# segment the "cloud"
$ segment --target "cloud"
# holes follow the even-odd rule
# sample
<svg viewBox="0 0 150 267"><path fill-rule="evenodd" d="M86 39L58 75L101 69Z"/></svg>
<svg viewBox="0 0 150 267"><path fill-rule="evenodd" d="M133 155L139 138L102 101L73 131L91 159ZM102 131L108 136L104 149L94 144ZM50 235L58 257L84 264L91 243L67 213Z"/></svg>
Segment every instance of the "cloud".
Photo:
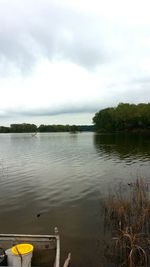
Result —
<svg viewBox="0 0 150 267"><path fill-rule="evenodd" d="M16 71L29 74L34 66L39 63L40 59L44 57L51 62L58 60L65 60L83 66L91 71L102 64L108 64L112 61L115 62L119 60L127 60L136 62L147 55L150 57L150 31L149 27L150 21L146 6L147 1L145 0L141 6L139 1L133 1L137 5L132 4L129 0L125 3L121 3L117 0L112 2L108 0L103 3L100 1L94 0L94 2L81 0L82 1L52 0L11 0L1 0L0 5L0 72L1 76L8 74L16 69ZM116 9L118 6L118 12Z"/></svg>
<svg viewBox="0 0 150 267"><path fill-rule="evenodd" d="M15 0L11 1L5 0L1 0L0 5L0 56L1 66L7 65L9 70L12 66L12 64L21 71L29 71L37 62L41 57L45 57L51 61L64 58L80 65L82 65L88 68L94 67L98 64L101 64L106 61L108 56L105 52L103 41L103 37L99 30L102 27L98 20L92 16L87 16L78 12L70 7L52 0L36 0L38 1L30 0L23 1ZM100 25L96 25L97 22Z"/></svg>
<svg viewBox="0 0 150 267"><path fill-rule="evenodd" d="M105 65L94 72L91 72L85 68L72 63L61 61L51 63L45 60L37 66L32 74L25 78L22 76L16 76L1 80L0 117L5 118L9 117L13 118L22 117L34 117L36 120L36 117L46 117L68 114L90 113L92 114L99 110L108 106L112 106L116 105L120 102L130 102L134 103L141 102L147 102L150 97L149 82L148 76L139 77L130 71L130 75L127 73L120 74L118 78L118 64L109 67Z"/></svg>
<svg viewBox="0 0 150 267"><path fill-rule="evenodd" d="M147 0L128 1L108 0L105 1L91 0L21 0L0 0L0 7L0 118L6 118L11 117L12 118L56 116L65 114L93 113L102 108L115 105L121 102L148 102L150 98L149 80L150 74L150 27L149 9L150 5Z"/></svg>
<svg viewBox="0 0 150 267"><path fill-rule="evenodd" d="M35 117L52 116L66 114L70 114L87 113L91 113L96 112L96 109L95 105L93 105L88 106L83 106L79 107L79 106L74 107L70 106L66 107L67 106L58 108L55 110L56 109L46 108L36 109L30 110L26 109L18 110L17 108L13 110L11 109L7 109L4 114L4 112L0 112L0 118L9 118L21 116L26 117Z"/></svg>

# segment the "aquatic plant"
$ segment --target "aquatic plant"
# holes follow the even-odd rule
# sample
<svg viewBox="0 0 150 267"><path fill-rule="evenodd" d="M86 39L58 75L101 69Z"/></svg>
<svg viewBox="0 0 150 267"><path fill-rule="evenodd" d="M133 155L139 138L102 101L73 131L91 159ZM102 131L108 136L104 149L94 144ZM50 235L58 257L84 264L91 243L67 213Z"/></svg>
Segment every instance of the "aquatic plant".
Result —
<svg viewBox="0 0 150 267"><path fill-rule="evenodd" d="M113 262L118 266L131 267L135 267L148 266L150 254L149 248L150 242L149 238L150 234L150 213L149 184L142 179L137 179L135 183L129 183L127 186L129 190L119 190L115 195L110 195L105 203L105 226L111 230L112 235L112 239L110 243L106 248L105 253L106 258Z"/></svg>

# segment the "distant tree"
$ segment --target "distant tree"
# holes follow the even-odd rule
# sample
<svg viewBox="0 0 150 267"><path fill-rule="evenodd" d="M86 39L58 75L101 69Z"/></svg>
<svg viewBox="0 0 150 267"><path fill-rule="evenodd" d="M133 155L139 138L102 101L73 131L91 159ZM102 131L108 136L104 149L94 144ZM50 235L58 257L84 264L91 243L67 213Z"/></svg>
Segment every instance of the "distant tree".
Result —
<svg viewBox="0 0 150 267"><path fill-rule="evenodd" d="M92 131L94 130L94 126L92 125L78 125L80 126L74 125L68 125L70 124L64 125L46 125L42 124L38 127L34 124L23 123L21 124L11 124L10 127L0 126L0 133L20 133L37 132L69 132L86 131Z"/></svg>
<svg viewBox="0 0 150 267"><path fill-rule="evenodd" d="M69 130L71 133L75 133L79 131L79 130L78 126L74 125L70 125L72 126L69 126Z"/></svg>
<svg viewBox="0 0 150 267"><path fill-rule="evenodd" d="M37 130L37 126L34 124L23 123L21 124L11 124L10 127L10 131L13 133L20 133L24 132L25 133L32 132L36 132Z"/></svg>
<svg viewBox="0 0 150 267"><path fill-rule="evenodd" d="M10 131L10 127L0 126L0 133L9 133Z"/></svg>
<svg viewBox="0 0 150 267"><path fill-rule="evenodd" d="M39 132L65 132L69 131L69 125L43 125L43 124L39 126L38 129Z"/></svg>
<svg viewBox="0 0 150 267"><path fill-rule="evenodd" d="M78 125L78 130L81 132L86 131L91 132L92 130L92 133L95 129L94 125Z"/></svg>

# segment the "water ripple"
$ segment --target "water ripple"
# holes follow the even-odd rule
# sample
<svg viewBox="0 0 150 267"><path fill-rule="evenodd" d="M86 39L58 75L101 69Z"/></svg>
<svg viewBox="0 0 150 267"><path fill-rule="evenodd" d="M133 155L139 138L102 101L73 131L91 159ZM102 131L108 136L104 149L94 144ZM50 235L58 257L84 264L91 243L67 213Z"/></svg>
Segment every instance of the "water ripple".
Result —
<svg viewBox="0 0 150 267"><path fill-rule="evenodd" d="M96 135L92 133L85 133L74 135L67 133L47 133L43 134L38 134L36 138L32 138L30 134L16 134L0 135L0 223L1 232L50 233L56 225L60 228L63 243L62 250L67 248L73 252L73 257L78 262L83 259L87 259L86 266L91 266L90 259L94 259L98 256L95 245L98 238L99 242L106 238L103 235L103 215L100 208L102 200L111 189L112 193L120 181L126 183L141 175L149 179L150 147L149 140L144 137L132 136L128 137L123 135ZM38 218L36 214L41 214Z"/></svg>

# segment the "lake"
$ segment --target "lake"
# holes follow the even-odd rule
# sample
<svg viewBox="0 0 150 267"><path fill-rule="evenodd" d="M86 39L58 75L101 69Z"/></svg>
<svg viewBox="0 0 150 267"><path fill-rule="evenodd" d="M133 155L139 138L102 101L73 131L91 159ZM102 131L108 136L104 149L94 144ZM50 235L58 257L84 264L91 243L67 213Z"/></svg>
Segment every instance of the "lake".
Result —
<svg viewBox="0 0 150 267"><path fill-rule="evenodd" d="M150 144L148 135L136 134L118 134L96 135L93 133L81 133L77 134L63 133L39 133L34 137L30 134L0 134L0 233L20 233L51 234L56 225L59 230L61 238L61 257L63 262L69 251L72 255L72 265L77 267L84 266L88 267L95 266L104 266L103 255L104 244L107 239L107 234L104 234L103 212L101 206L103 200L107 195L109 191L115 190L119 183L127 183L132 181L139 177L143 177L148 180L150 173L149 162L150 164ZM39 218L36 214L40 214Z"/></svg>

